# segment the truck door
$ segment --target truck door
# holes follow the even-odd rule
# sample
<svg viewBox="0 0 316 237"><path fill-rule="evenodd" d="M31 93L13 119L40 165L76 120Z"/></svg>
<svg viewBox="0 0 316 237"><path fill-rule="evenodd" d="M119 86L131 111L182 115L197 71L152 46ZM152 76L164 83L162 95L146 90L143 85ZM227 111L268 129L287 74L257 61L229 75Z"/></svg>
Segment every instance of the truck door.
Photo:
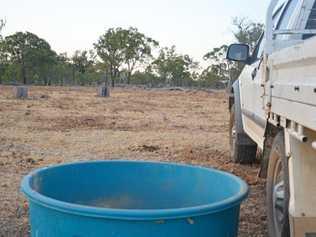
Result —
<svg viewBox="0 0 316 237"><path fill-rule="evenodd" d="M259 146L259 147L263 148L263 140L266 122L266 117L264 108L263 103L263 95L264 89L262 86L262 78L263 72L262 59L264 44L264 37L262 36L259 41L253 53L252 58L252 62L250 65L246 65L240 77L241 104L243 120L243 126L246 132Z"/></svg>

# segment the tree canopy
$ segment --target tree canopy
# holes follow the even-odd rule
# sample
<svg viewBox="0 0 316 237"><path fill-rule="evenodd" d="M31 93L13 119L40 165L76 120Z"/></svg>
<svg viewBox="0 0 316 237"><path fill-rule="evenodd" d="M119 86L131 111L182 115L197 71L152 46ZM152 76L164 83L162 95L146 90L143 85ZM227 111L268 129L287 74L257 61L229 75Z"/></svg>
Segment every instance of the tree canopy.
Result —
<svg viewBox="0 0 316 237"><path fill-rule="evenodd" d="M235 17L233 20L233 25L235 29L233 32L235 39L240 43L244 43L249 45L252 50L254 49L256 45L258 40L262 34L263 33L264 25L261 23L257 23L253 22L246 18L241 18Z"/></svg>
<svg viewBox="0 0 316 237"><path fill-rule="evenodd" d="M37 74L38 77L44 76L44 80L48 80L45 77L45 72L49 69L49 65L54 64L55 60L56 53L52 50L50 46L45 40L40 38L34 34L29 32L18 32L14 34L6 37L5 37L2 43L2 47L1 48L3 56L8 63L8 64L12 64L17 66L19 70L18 72L18 78L19 76L25 85L28 81L27 78L32 74Z"/></svg>
<svg viewBox="0 0 316 237"><path fill-rule="evenodd" d="M126 41L124 53L124 61L126 65L127 75L127 83L130 84L130 79L133 72L137 66L141 66L141 64L145 63L147 59L151 59L153 56L152 57L152 52L153 48L158 47L159 43L151 38L146 36L138 31L137 28L132 28L131 26L126 32Z"/></svg>
<svg viewBox="0 0 316 237"><path fill-rule="evenodd" d="M125 69L128 84L130 83L130 79L133 72L138 64L144 63L148 58L152 57L152 51L153 47L157 47L159 45L158 42L150 38L139 32L137 28L130 27L126 29L120 28L110 28L100 37L98 41L94 46L96 50L98 55L101 59L105 65L107 65L109 69L109 73L112 80L112 84L114 87L114 82L121 70Z"/></svg>
<svg viewBox="0 0 316 237"><path fill-rule="evenodd" d="M179 86L183 86L188 83L191 78L191 72L198 67L198 63L194 62L192 58L188 55L176 54L175 45L170 48L166 47L161 49L158 56L156 60L153 60L152 67L159 76L164 82L167 85Z"/></svg>

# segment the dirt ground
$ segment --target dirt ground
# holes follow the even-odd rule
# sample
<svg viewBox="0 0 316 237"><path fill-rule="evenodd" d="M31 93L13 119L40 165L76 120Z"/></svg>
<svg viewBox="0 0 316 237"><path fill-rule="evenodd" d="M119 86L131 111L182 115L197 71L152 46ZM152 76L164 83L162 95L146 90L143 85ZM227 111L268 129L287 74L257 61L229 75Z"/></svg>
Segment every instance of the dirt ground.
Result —
<svg viewBox="0 0 316 237"><path fill-rule="evenodd" d="M240 221L240 237L266 236L266 219L264 207L264 180L257 179L258 165L247 166L234 164L229 160L228 129L228 105L224 91L214 92L191 90L181 91L157 90L147 90L134 88L113 90L110 98L104 98L96 97L96 88L33 87L29 89L29 100L14 100L12 87L0 86L0 237L28 236L28 229L27 204L19 190L21 178L30 171L36 168L58 163L86 160L121 159L129 159L163 161L178 162L217 168L231 172L245 179L250 186L251 190L248 200L242 205Z"/></svg>

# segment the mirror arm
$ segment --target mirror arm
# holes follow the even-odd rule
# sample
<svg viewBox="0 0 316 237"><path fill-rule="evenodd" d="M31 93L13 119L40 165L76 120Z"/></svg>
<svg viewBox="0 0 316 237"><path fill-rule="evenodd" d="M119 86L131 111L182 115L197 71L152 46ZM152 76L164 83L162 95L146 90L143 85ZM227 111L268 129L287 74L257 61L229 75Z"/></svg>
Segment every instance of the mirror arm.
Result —
<svg viewBox="0 0 316 237"><path fill-rule="evenodd" d="M252 56L248 56L247 60L245 62L246 65L251 65L252 64L254 60Z"/></svg>

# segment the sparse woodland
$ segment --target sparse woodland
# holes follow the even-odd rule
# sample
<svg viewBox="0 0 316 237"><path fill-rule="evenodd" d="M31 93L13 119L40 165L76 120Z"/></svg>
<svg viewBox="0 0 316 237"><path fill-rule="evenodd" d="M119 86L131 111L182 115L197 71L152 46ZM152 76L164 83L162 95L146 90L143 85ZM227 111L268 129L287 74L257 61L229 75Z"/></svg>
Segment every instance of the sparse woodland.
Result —
<svg viewBox="0 0 316 237"><path fill-rule="evenodd" d="M177 53L176 46L167 47L160 45L158 41L149 37L132 27L127 29L119 28L110 28L94 42L90 50L77 50L72 56L65 53L56 53L45 39L30 32L17 32L12 35L1 36L5 30L5 25L10 23L0 20L0 84L22 84L45 85L80 85L85 86L106 83L110 84L114 87L116 83L123 84L136 84L151 87L175 86L180 87L215 87L219 84L225 84L228 80L237 78L242 68L240 64L225 61L227 45L223 45L205 53L204 58L208 63L209 67L203 68L189 55ZM249 43L253 48L263 30L263 25L241 18L237 18L232 22L235 29L233 33L237 42Z"/></svg>

